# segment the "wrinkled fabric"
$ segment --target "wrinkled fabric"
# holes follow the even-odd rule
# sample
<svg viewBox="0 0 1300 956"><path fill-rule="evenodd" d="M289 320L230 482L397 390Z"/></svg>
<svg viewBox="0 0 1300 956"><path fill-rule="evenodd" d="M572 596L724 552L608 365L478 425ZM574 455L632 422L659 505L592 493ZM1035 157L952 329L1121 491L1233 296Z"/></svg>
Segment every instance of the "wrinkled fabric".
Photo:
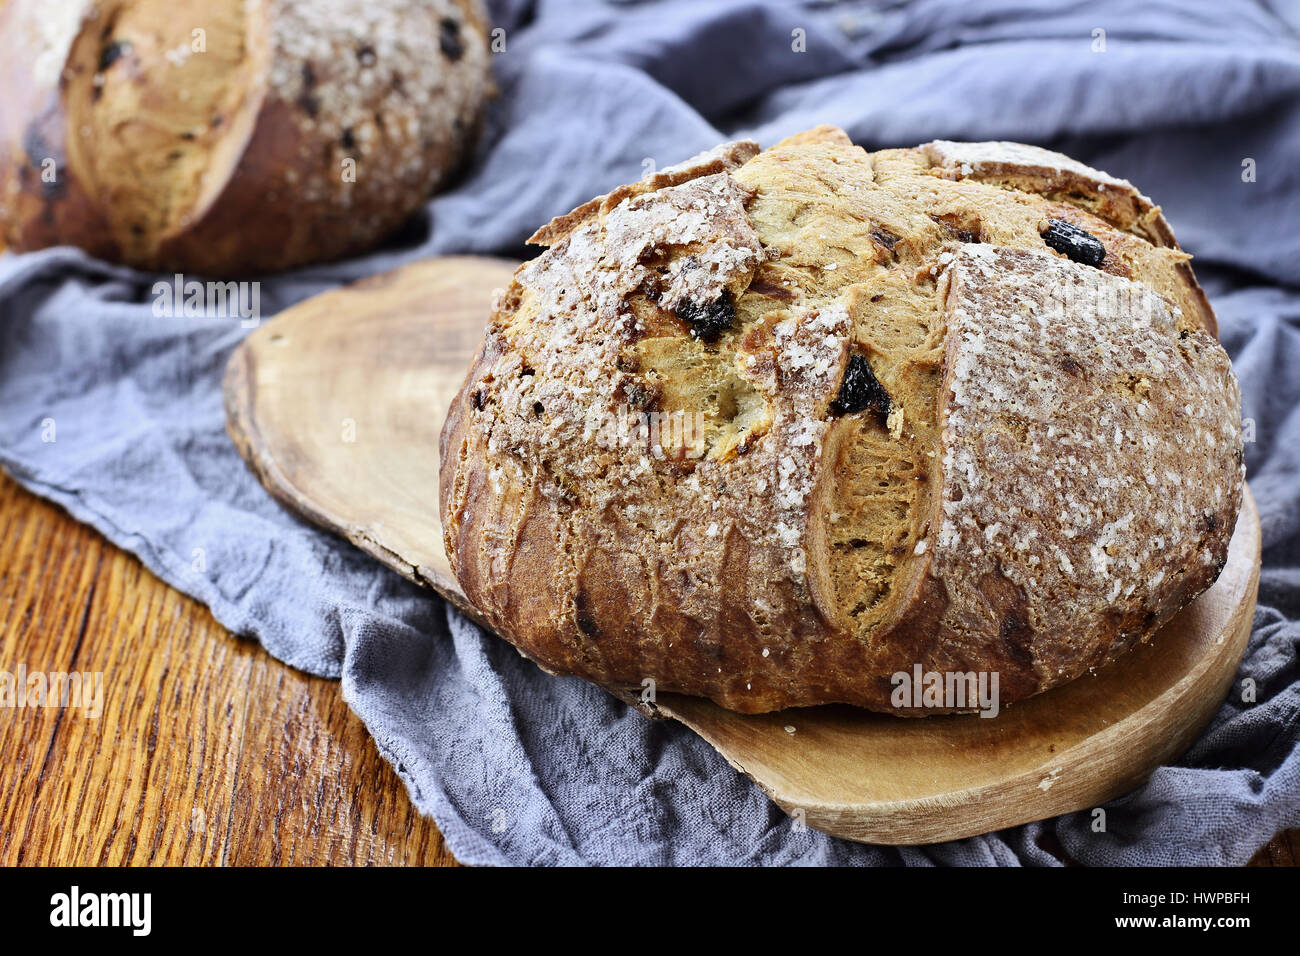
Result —
<svg viewBox="0 0 1300 956"><path fill-rule="evenodd" d="M1279 829L1300 826L1300 411L1300 48L1300 10L1282 1L1163 0L1155 3L922 0L913 3L501 2L492 7L507 48L492 59L501 91L467 170L377 253L262 281L264 316L338 284L434 254L533 255L523 242L536 226L595 195L731 137L752 136L764 144L821 122L837 123L868 149L939 139L1017 139L1056 148L1132 181L1162 204L1214 303L1256 433L1245 460L1263 524L1264 564L1253 633L1233 689L1204 735L1176 762L1107 807L1107 832L1093 833L1088 811L943 845L892 849L858 845L799 828L706 744L675 722L652 722L582 680L551 678L445 605L342 541L299 521L266 495L225 436L220 381L225 361L246 332L235 319L154 317L150 288L157 277L106 265L68 248L0 259L0 464L19 481L138 556L157 576L208 605L228 630L258 639L277 659L315 674L341 678L345 696L460 861L473 864L1057 864L1060 850L1086 864L1242 864ZM1245 678L1258 688L1254 702L1240 700Z"/></svg>

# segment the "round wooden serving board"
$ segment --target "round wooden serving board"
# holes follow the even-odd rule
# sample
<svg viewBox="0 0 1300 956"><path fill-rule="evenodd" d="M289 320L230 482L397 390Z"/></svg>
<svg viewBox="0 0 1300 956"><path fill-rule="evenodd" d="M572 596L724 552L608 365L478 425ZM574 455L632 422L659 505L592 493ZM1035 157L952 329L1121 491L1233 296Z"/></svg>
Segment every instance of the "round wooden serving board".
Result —
<svg viewBox="0 0 1300 956"><path fill-rule="evenodd" d="M968 715L905 719L834 705L751 717L723 710L707 700L660 694L656 710L694 729L783 808L818 829L849 839L886 844L919 844L959 838L1098 805L1125 792L1186 749L1225 699L1249 635L1258 586L1260 542L1258 515L1248 491L1225 569L1215 585L1152 640L1102 672L1010 707L991 719ZM224 384L229 433L270 493L313 522L334 531L393 568L467 609L444 554L437 507L438 439L443 417L479 342L494 289L507 285L515 264L490 258L455 257L426 261L302 302L253 333L232 357Z"/></svg>

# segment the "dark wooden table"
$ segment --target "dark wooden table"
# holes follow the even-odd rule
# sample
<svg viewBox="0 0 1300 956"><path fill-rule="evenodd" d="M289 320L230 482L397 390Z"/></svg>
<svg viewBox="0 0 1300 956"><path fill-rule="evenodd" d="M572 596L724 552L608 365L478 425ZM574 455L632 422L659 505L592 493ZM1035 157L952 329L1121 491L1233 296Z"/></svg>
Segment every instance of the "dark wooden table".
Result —
<svg viewBox="0 0 1300 956"><path fill-rule="evenodd" d="M307 676L275 661L256 644L230 636L203 606L161 583L135 559L0 473L0 667L13 673L22 662L29 671L103 671L105 706L97 719L74 709L0 709L0 864L115 865L208 864L248 865L377 864L456 865L433 822L415 812L401 783L343 702L338 683ZM1259 865L1295 865L1300 856L1300 829L1277 836L1252 862Z"/></svg>
<svg viewBox="0 0 1300 956"><path fill-rule="evenodd" d="M160 582L134 558L0 474L0 667L12 673L24 662L28 670L104 672L104 713L94 719L75 709L0 709L0 864L119 865L161 864L298 865L325 864L456 864L432 821L417 814L402 785L343 701L337 682L309 677L274 660L256 644L230 636L203 606Z"/></svg>

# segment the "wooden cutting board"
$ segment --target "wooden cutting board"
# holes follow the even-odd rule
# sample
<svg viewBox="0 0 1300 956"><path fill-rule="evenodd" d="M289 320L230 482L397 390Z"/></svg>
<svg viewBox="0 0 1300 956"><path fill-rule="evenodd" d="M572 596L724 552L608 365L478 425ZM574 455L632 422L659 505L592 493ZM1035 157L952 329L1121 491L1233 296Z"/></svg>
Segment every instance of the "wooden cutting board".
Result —
<svg viewBox="0 0 1300 956"><path fill-rule="evenodd" d="M1095 806L1130 790L1160 764L1173 760L1189 746L1229 693L1250 630L1258 586L1260 542L1258 515L1248 491L1224 571L1215 585L1151 640L1100 673L1006 708L994 719L968 715L905 719L835 705L745 717L700 699L660 694L656 709L691 728L758 784L777 804L807 825L855 841L913 845L958 838ZM437 512L438 438L444 415L481 337L493 291L506 285L516 264L490 258L452 257L421 262L305 301L256 330L232 356L224 382L229 434L271 494L312 522L336 532L402 574L470 611L447 564Z"/></svg>

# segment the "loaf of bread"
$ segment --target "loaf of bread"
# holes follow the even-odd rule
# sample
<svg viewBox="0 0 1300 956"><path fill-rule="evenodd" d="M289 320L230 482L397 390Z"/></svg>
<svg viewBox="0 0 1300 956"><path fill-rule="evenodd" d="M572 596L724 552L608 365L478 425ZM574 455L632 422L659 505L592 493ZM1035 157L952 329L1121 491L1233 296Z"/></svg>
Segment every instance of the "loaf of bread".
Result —
<svg viewBox="0 0 1300 956"><path fill-rule="evenodd" d="M835 701L913 716L965 708L894 697L898 674L996 674L1003 705L1059 685L1116 659L1210 585L1222 568L1243 493L1240 394L1209 305L1159 209L1130 184L1053 152L1018 144L941 142L868 154L836 129L823 126L761 151L752 142L731 143L592 201L541 229L532 239L550 249L521 267L494 307L481 349L442 431L441 510L450 562L467 596L494 628L545 669L614 687L690 693L746 713Z"/></svg>
<svg viewBox="0 0 1300 956"><path fill-rule="evenodd" d="M14 251L73 243L100 257L143 268L227 276L266 272L353 254L373 245L403 222L454 169L469 145L491 84L485 15L479 0L31 0L11 0L0 7L0 233Z"/></svg>

